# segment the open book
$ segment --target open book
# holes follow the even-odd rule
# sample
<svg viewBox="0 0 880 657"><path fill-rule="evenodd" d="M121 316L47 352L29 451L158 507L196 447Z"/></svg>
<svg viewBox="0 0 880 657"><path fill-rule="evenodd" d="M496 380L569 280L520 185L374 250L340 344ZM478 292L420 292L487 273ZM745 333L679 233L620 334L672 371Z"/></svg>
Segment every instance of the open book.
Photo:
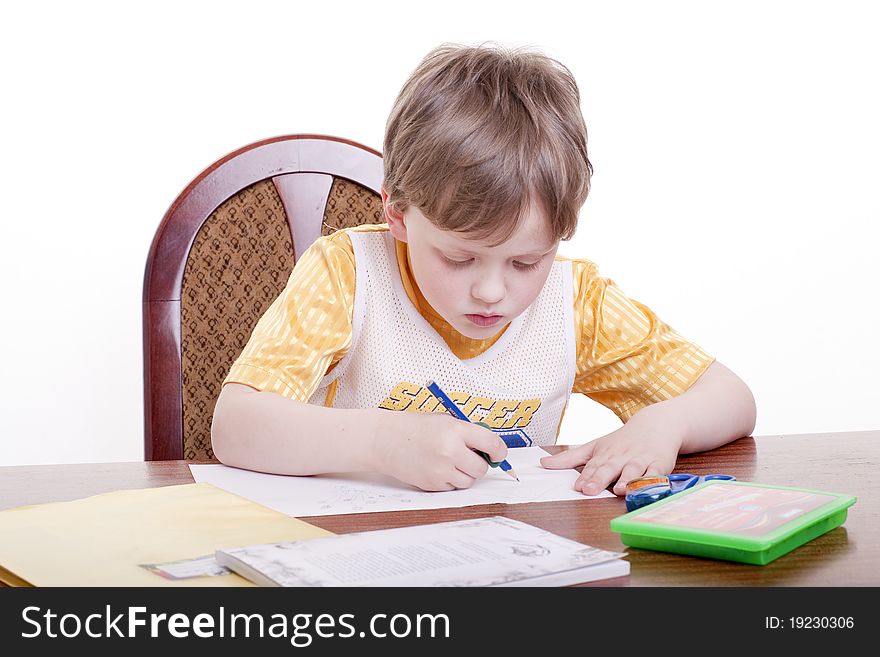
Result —
<svg viewBox="0 0 880 657"><path fill-rule="evenodd" d="M496 516L483 518L365 532L304 540L264 544L217 550L216 561L260 586L307 586L561 586L628 575L629 563L621 559L624 554L596 549L515 520Z"/></svg>

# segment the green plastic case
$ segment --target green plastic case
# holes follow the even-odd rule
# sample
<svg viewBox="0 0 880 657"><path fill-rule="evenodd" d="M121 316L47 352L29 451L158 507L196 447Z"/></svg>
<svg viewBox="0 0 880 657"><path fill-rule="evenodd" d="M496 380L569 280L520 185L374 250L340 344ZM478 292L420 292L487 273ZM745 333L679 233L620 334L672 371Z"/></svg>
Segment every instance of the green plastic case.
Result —
<svg viewBox="0 0 880 657"><path fill-rule="evenodd" d="M808 489L766 485L735 481L707 481L692 488L611 520L611 529L621 534L621 542L632 547L727 560L759 565L765 565L809 541L842 524L846 520L848 508L856 502L855 496Z"/></svg>

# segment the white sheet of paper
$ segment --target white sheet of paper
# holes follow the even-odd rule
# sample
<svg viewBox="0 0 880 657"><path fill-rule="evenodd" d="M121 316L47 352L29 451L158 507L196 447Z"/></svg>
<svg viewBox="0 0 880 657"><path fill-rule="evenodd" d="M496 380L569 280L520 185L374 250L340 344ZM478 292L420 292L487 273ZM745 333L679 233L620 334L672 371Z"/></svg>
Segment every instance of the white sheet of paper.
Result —
<svg viewBox="0 0 880 657"><path fill-rule="evenodd" d="M509 449L507 459L520 478L519 483L497 468L490 468L486 476L476 481L471 488L437 492L426 492L383 475L367 473L350 473L335 475L297 476L271 475L219 465L189 465L195 482L205 482L293 517L388 511L447 508L496 503L514 504L532 502L592 499L613 496L607 490L591 498L572 489L579 473L574 470L547 470L540 465L539 459L548 453L538 446Z"/></svg>

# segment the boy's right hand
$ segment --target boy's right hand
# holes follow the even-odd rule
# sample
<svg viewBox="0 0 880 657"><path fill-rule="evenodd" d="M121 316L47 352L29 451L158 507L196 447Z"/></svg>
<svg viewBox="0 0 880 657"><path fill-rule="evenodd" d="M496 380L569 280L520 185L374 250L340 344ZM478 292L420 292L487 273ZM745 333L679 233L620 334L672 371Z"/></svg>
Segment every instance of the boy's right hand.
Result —
<svg viewBox="0 0 880 657"><path fill-rule="evenodd" d="M444 414L381 410L374 440L373 450L376 470L427 491L439 491L468 488L479 478L485 475L489 467L486 461L472 450L484 451L495 462L505 460L508 447L497 435L485 428Z"/></svg>

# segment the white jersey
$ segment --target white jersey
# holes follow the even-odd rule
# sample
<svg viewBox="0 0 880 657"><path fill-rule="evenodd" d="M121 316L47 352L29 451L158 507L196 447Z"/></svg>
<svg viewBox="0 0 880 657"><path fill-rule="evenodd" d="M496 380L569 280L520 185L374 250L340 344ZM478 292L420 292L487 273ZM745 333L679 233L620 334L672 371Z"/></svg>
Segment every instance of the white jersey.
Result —
<svg viewBox="0 0 880 657"><path fill-rule="evenodd" d="M401 283L393 236L388 232L350 232L356 269L352 342L348 353L320 383L309 403L344 408L382 408L395 411L446 412L443 406L424 386L434 380L473 422L484 422L512 446L554 444L563 414L573 386L576 354L574 337L571 262L555 260L541 293L488 350L473 358L460 360L412 304ZM336 391L328 400L328 389L336 382Z"/></svg>

